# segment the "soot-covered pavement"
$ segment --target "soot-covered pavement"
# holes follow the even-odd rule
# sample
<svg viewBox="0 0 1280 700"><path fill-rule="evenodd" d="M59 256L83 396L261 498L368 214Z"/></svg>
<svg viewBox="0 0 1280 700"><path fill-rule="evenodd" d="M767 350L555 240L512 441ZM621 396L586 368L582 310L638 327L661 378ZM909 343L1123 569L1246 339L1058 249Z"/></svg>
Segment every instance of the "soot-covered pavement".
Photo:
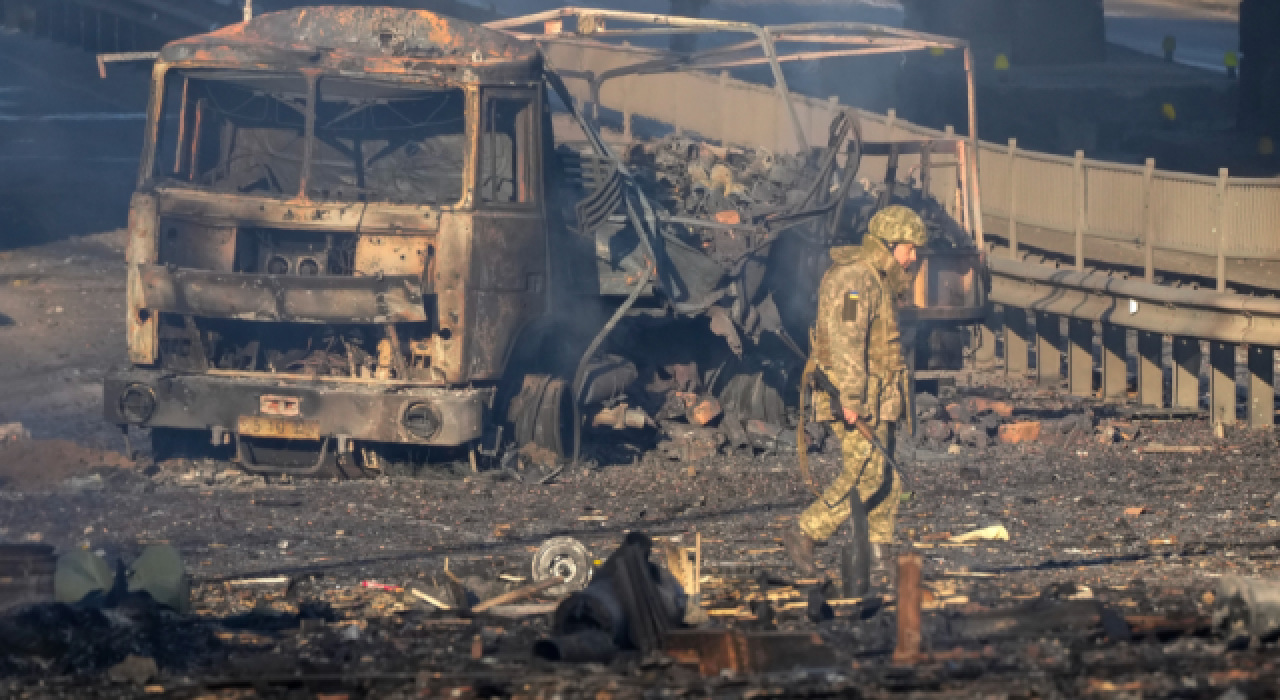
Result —
<svg viewBox="0 0 1280 700"><path fill-rule="evenodd" d="M839 598L838 542L818 550L835 586L796 579L781 548L780 533L810 498L795 469L795 455L739 452L685 464L649 451L628 464L572 467L544 486L539 468L472 473L467 466L371 480L274 483L205 464L171 464L149 475L141 468L100 469L46 491L0 491L0 540L96 550L110 562L129 561L148 543L176 546L194 581L192 611L182 616L144 604L99 611L45 604L0 616L0 689L8 697L129 696L163 692L182 697L378 697L506 695L698 695L889 694L1003 696L1143 695L1205 697L1268 695L1276 686L1273 641L1214 629L1215 591L1224 575L1273 577L1280 512L1273 434L1229 428L1221 439L1203 422L1081 419L1082 407L1044 391L1018 388L1004 396L1016 419L1052 416L1038 441L963 446L964 426L948 419L953 438L927 439L908 461L913 480L901 506L897 543L874 572L873 592L857 601ZM604 560L630 530L702 544L702 599L713 628L812 632L825 648L820 665L795 664L783 671L707 675L667 654L621 654L609 663L556 663L533 658L533 643L549 631L549 615L465 615L438 609L411 591L449 602L451 575L480 601L527 583L532 554L546 538L567 535L584 542L594 559ZM895 556L911 548L923 559L925 656L910 664L892 660L896 634ZM834 476L838 457L831 449L811 456L820 481ZM1002 525L1009 539L955 541L962 533ZM825 614L810 616L813 590L830 602ZM131 654L144 670L131 675L119 664ZM961 389L958 398L983 396L985 389Z"/></svg>

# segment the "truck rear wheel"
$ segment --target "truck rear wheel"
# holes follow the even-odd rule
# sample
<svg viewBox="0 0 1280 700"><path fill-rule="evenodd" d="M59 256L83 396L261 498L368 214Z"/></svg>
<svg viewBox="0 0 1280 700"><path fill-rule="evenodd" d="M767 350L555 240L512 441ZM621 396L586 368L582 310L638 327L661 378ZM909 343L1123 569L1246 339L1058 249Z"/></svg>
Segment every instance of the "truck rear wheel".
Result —
<svg viewBox="0 0 1280 700"><path fill-rule="evenodd" d="M738 374L729 379L720 395L720 401L726 415L732 415L742 421L757 420L779 426L786 427L786 406L779 384L780 380L773 373L765 371Z"/></svg>

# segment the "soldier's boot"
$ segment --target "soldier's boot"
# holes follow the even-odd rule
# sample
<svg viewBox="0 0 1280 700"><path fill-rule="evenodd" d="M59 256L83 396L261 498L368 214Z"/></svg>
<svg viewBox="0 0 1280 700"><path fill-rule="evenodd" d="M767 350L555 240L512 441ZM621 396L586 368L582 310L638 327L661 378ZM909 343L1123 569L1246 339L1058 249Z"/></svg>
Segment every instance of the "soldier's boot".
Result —
<svg viewBox="0 0 1280 700"><path fill-rule="evenodd" d="M797 571L804 577L811 578L817 577L818 571L814 561L815 542L798 526L792 526L782 534L784 546Z"/></svg>

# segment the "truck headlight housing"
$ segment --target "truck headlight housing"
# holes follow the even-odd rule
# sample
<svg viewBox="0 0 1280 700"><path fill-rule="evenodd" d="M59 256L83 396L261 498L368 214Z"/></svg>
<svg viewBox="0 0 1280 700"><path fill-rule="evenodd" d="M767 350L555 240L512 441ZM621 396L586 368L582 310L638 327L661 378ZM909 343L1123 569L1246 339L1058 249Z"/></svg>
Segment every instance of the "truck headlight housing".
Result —
<svg viewBox="0 0 1280 700"><path fill-rule="evenodd" d="M405 431L418 440L429 440L439 432L442 423L440 415L429 403L421 402L410 404L405 410L402 420Z"/></svg>
<svg viewBox="0 0 1280 700"><path fill-rule="evenodd" d="M130 424L143 424L150 420L155 412L157 403L154 391L144 384L135 383L127 386L121 393L118 400L118 407L120 415Z"/></svg>

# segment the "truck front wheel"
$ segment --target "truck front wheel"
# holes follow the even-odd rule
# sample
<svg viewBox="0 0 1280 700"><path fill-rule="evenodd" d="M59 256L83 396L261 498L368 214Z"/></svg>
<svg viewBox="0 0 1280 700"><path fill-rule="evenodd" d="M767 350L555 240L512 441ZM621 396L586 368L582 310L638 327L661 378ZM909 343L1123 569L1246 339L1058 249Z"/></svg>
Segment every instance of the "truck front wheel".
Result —
<svg viewBox="0 0 1280 700"><path fill-rule="evenodd" d="M573 411L571 391L566 380L544 374L528 374L523 377L519 390L507 403L505 419L515 443L519 448L532 444L550 451L558 458L568 457L573 445Z"/></svg>

